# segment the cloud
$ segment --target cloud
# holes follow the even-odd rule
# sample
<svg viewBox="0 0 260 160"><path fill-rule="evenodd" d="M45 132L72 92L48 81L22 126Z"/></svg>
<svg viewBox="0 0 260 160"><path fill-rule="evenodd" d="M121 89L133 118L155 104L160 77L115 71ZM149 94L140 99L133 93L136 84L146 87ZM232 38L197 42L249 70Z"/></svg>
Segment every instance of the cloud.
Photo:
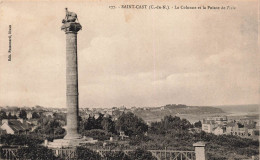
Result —
<svg viewBox="0 0 260 160"><path fill-rule="evenodd" d="M78 34L78 57L80 106L88 107L125 105L130 106L156 106L171 103L181 103L195 105L258 103L258 72L257 68L258 62L257 47L257 8L253 2L248 2L246 8L241 2L233 2L238 10L221 12L215 11L200 12L196 11L163 11L109 10L106 4L88 3L51 3L17 3L13 4L5 2L0 9L0 14L11 13L1 17L0 33L7 36L9 24L12 24L13 34L12 44L13 50L11 63L7 61L8 40L6 36L0 36L1 49L0 70L0 105L40 105L64 107L66 102L65 93L65 44L65 34L60 30L61 20L64 16L65 5L70 6L71 10L77 12L83 28ZM212 5L216 2L206 2Z"/></svg>

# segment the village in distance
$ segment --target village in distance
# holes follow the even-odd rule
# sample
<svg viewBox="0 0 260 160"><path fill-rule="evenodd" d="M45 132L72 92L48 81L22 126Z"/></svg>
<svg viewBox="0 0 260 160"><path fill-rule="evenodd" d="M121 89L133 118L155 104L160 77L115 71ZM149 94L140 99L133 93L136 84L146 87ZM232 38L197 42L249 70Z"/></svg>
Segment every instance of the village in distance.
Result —
<svg viewBox="0 0 260 160"><path fill-rule="evenodd" d="M79 108L79 133L83 136L88 138L89 142L87 145L89 148L124 149L133 149L142 148L144 152L149 149L166 150L164 149L181 150L192 150L193 144L197 141L203 141L206 145L206 151L208 159L236 159L258 158L259 150L259 117L258 113L259 109L259 105L215 106L189 106L182 104L168 104L168 105L157 107L127 107L123 106L119 107L97 108ZM1 146L33 145L30 143L35 143L43 145L46 140L51 142L55 139L63 138L66 134L66 108L55 108L38 106L30 107L22 107L6 106L1 108L0 114L1 124L0 130L1 138Z"/></svg>

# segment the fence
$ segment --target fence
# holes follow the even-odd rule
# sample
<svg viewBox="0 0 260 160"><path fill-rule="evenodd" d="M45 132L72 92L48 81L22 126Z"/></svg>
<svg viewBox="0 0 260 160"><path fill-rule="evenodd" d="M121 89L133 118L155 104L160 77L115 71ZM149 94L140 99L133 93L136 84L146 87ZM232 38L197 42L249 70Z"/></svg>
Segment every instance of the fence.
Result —
<svg viewBox="0 0 260 160"><path fill-rule="evenodd" d="M155 157L159 160L206 160L205 151L205 145L206 144L198 142L200 143L195 143L193 146L195 147L195 151L186 151L164 150L147 150ZM76 158L76 152L75 148L52 148L54 154L60 157L65 160L75 160ZM6 160L18 160L17 155L18 148L2 148L1 155L1 157L5 159ZM104 155L110 152L123 152L127 155L131 152L135 151L134 150L130 150L124 149L126 150L120 150L96 149L95 151L101 155L101 157L104 157Z"/></svg>

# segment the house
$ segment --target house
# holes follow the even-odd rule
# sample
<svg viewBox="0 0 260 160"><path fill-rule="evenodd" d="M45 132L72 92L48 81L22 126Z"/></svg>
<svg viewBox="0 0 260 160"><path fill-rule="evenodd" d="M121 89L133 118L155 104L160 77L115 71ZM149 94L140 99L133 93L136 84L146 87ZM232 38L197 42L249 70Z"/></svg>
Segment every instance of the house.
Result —
<svg viewBox="0 0 260 160"><path fill-rule="evenodd" d="M234 123L236 124L228 124L226 128L226 130L227 134L231 135L240 136L249 136L248 132L248 128L243 126L242 128L242 125L241 127L239 123Z"/></svg>
<svg viewBox="0 0 260 160"><path fill-rule="evenodd" d="M20 112L18 111L11 111L11 115L14 116L19 117Z"/></svg>
<svg viewBox="0 0 260 160"><path fill-rule="evenodd" d="M221 135L225 133L226 129L225 127L217 126L219 127L214 128L213 133L216 135Z"/></svg>
<svg viewBox="0 0 260 160"><path fill-rule="evenodd" d="M33 126L37 126L39 122L37 122L39 121L35 119L31 119L25 122Z"/></svg>
<svg viewBox="0 0 260 160"><path fill-rule="evenodd" d="M17 111L6 111L6 113L7 117L10 113L11 116L14 116L19 117L19 113L21 112Z"/></svg>
<svg viewBox="0 0 260 160"><path fill-rule="evenodd" d="M19 120L12 119L8 120L4 120L2 121L2 125L0 127L1 129L6 131L7 134L15 134L19 135L21 134L25 134L29 133L30 129L29 125L25 122L23 123Z"/></svg>
<svg viewBox="0 0 260 160"><path fill-rule="evenodd" d="M215 122L214 120L209 120L203 119L202 126L202 130L208 133L213 133L213 130L218 126Z"/></svg>
<svg viewBox="0 0 260 160"><path fill-rule="evenodd" d="M255 136L255 133L256 129L248 129L248 136Z"/></svg>
<svg viewBox="0 0 260 160"><path fill-rule="evenodd" d="M138 108L135 107L131 107L131 111L134 111Z"/></svg>
<svg viewBox="0 0 260 160"><path fill-rule="evenodd" d="M112 117L112 116L106 113L104 116L106 118Z"/></svg>
<svg viewBox="0 0 260 160"><path fill-rule="evenodd" d="M228 118L227 120L227 116L218 116L220 117L215 117L215 122L218 124L227 124Z"/></svg>
<svg viewBox="0 0 260 160"><path fill-rule="evenodd" d="M100 114L94 114L94 118L97 119L100 117Z"/></svg>
<svg viewBox="0 0 260 160"><path fill-rule="evenodd" d="M45 117L51 116L49 117L53 117L53 112L47 111L49 112L43 112L43 115L47 116Z"/></svg>
<svg viewBox="0 0 260 160"><path fill-rule="evenodd" d="M88 114L81 114L81 116L80 114L81 118L85 120L89 118L91 116Z"/></svg>
<svg viewBox="0 0 260 160"><path fill-rule="evenodd" d="M27 116L26 114L27 119L32 119L32 112L27 112Z"/></svg>
<svg viewBox="0 0 260 160"><path fill-rule="evenodd" d="M111 116L112 116L113 113L112 110L109 110L105 113L107 114Z"/></svg>

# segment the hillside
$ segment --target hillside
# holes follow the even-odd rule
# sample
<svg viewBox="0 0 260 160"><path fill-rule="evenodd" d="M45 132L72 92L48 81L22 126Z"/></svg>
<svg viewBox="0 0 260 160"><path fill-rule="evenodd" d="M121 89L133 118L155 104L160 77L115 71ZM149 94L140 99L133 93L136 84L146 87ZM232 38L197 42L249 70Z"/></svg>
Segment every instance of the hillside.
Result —
<svg viewBox="0 0 260 160"><path fill-rule="evenodd" d="M203 117L210 115L217 115L215 114L221 115L226 113L222 110L223 109L213 107L203 106L204 107L196 106L176 105L167 105L161 107L145 109L140 109L133 111L135 112L133 113L142 118L146 121L157 121L161 120L164 116L169 115L175 115L184 118L186 118L192 121L196 121L201 119Z"/></svg>
<svg viewBox="0 0 260 160"><path fill-rule="evenodd" d="M259 113L260 105L256 104L248 104L246 105L228 105L218 106L214 106L214 107L222 109L223 111L228 113L232 113L247 112L247 113L250 112Z"/></svg>

